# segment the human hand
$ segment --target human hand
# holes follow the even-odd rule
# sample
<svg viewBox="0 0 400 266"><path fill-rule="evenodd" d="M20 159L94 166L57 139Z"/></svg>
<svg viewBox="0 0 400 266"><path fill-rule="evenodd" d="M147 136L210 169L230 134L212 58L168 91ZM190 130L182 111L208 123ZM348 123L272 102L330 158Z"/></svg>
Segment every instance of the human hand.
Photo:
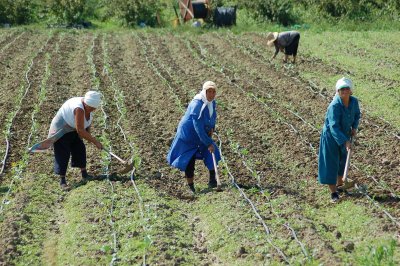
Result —
<svg viewBox="0 0 400 266"><path fill-rule="evenodd" d="M214 133L214 129L213 128L208 132L208 136L211 137L212 137L213 133Z"/></svg>
<svg viewBox="0 0 400 266"><path fill-rule="evenodd" d="M346 141L345 146L346 146L346 150L349 152L351 148L351 142L350 141Z"/></svg>
<svg viewBox="0 0 400 266"><path fill-rule="evenodd" d="M357 133L357 129L352 129L351 134L354 138L355 137Z"/></svg>
<svg viewBox="0 0 400 266"><path fill-rule="evenodd" d="M103 150L103 145L97 140L96 139L94 143L97 148L101 150L102 148Z"/></svg>
<svg viewBox="0 0 400 266"><path fill-rule="evenodd" d="M208 150L212 153L214 153L214 146L215 145L211 144L208 146Z"/></svg>

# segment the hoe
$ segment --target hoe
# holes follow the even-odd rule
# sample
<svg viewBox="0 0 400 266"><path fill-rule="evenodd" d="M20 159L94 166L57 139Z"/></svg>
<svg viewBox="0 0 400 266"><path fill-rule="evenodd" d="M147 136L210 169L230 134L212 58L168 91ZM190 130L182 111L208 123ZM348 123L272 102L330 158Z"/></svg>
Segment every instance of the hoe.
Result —
<svg viewBox="0 0 400 266"><path fill-rule="evenodd" d="M348 178L348 173L350 165L350 158L352 150L352 148L350 148L347 154L346 162L345 167L343 179L344 181L343 189L348 189L354 187L354 181L349 179ZM354 141L354 137L352 137L350 141L352 146Z"/></svg>
<svg viewBox="0 0 400 266"><path fill-rule="evenodd" d="M122 159L115 154L110 151L103 148L103 150L107 152L107 153L115 158L123 164L124 164L124 169L118 172L121 174L125 174L131 171L133 168L134 167L133 163L134 162L130 163Z"/></svg>
<svg viewBox="0 0 400 266"><path fill-rule="evenodd" d="M212 151L211 155L212 153L212 157L215 171L216 175L217 186L216 191L221 192L222 190L220 181L218 173L216 161L215 156L215 155Z"/></svg>

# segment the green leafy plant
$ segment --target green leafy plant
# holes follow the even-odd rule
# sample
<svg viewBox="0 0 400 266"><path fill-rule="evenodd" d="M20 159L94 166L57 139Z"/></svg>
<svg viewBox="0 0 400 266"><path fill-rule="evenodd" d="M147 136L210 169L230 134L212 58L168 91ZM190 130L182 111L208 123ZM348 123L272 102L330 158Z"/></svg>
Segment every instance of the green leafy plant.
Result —
<svg viewBox="0 0 400 266"><path fill-rule="evenodd" d="M369 250L368 255L360 257L359 260L360 265L365 265L374 266L385 265L392 266L396 265L396 264L393 257L394 257L394 251L396 247L396 241L392 239L388 245L384 245L384 244L376 246L368 246Z"/></svg>
<svg viewBox="0 0 400 266"><path fill-rule="evenodd" d="M252 1L240 0L241 6L247 9L252 11L255 16L267 21L277 22L286 25L293 24L295 20L294 15L292 12L293 4L291 0L269 0L271 1L256 0Z"/></svg>
<svg viewBox="0 0 400 266"><path fill-rule="evenodd" d="M114 10L116 17L123 20L123 23L128 26L138 25L140 23L145 23L146 25L153 26L157 25L157 13L160 12L161 8L159 1L153 0L113 0L108 3L108 8Z"/></svg>

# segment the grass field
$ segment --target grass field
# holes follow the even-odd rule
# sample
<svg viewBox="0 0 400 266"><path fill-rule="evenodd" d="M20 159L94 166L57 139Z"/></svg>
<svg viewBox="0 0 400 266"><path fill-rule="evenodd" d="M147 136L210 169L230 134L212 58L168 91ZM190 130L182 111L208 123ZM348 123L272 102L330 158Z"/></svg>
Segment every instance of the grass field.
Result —
<svg viewBox="0 0 400 266"><path fill-rule="evenodd" d="M398 265L400 261L400 85L400 60L396 55L400 42L399 32L301 32L298 64L282 64L280 57L270 62L273 51L265 45L266 33L250 32L235 34L227 30L190 32L163 30L71 30L9 29L0 31L0 100L1 138L0 155L3 159L0 178L0 265L322 265ZM78 169L68 169L67 180L72 188L68 193L60 190L57 177L52 173L53 153L28 154L27 148L47 136L49 124L62 103L70 97L83 95L91 88L100 91L104 96L102 108L96 111L93 132L105 146L123 158L133 160L136 166L132 174L118 175L121 166L117 161L87 144L88 168L93 178L82 181ZM196 163L195 184L198 196L190 201L182 173L166 164L166 156L178 123L188 104L207 79L217 83L218 124L214 139L221 148L223 159L219 166L224 191L219 193L207 188L208 174L201 162ZM352 78L355 85L354 95L360 99L363 116L349 175L357 182L357 188L342 194L342 202L331 205L328 189L318 184L317 178L319 136L327 107L333 96L335 81L343 75Z"/></svg>

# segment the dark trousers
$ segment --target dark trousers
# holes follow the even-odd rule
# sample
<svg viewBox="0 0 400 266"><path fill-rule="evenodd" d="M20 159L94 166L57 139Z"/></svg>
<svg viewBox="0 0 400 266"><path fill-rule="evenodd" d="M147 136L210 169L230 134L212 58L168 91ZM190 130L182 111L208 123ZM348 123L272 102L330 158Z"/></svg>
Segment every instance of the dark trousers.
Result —
<svg viewBox="0 0 400 266"><path fill-rule="evenodd" d="M300 34L296 34L296 35L291 43L286 47L285 48L285 54L288 55L292 55L296 57L299 44Z"/></svg>
<svg viewBox="0 0 400 266"><path fill-rule="evenodd" d="M196 153L191 159L188 164L187 168L185 170L185 177L188 178L192 178L194 177L195 165L196 157ZM215 170L209 170L210 180L214 181L215 179L215 174L216 176Z"/></svg>
<svg viewBox="0 0 400 266"><path fill-rule="evenodd" d="M82 140L76 131L74 131L66 134L54 143L54 157L55 155L54 170L55 174L65 176L67 169L70 157L71 157L71 167L86 168L86 149L84 144Z"/></svg>

